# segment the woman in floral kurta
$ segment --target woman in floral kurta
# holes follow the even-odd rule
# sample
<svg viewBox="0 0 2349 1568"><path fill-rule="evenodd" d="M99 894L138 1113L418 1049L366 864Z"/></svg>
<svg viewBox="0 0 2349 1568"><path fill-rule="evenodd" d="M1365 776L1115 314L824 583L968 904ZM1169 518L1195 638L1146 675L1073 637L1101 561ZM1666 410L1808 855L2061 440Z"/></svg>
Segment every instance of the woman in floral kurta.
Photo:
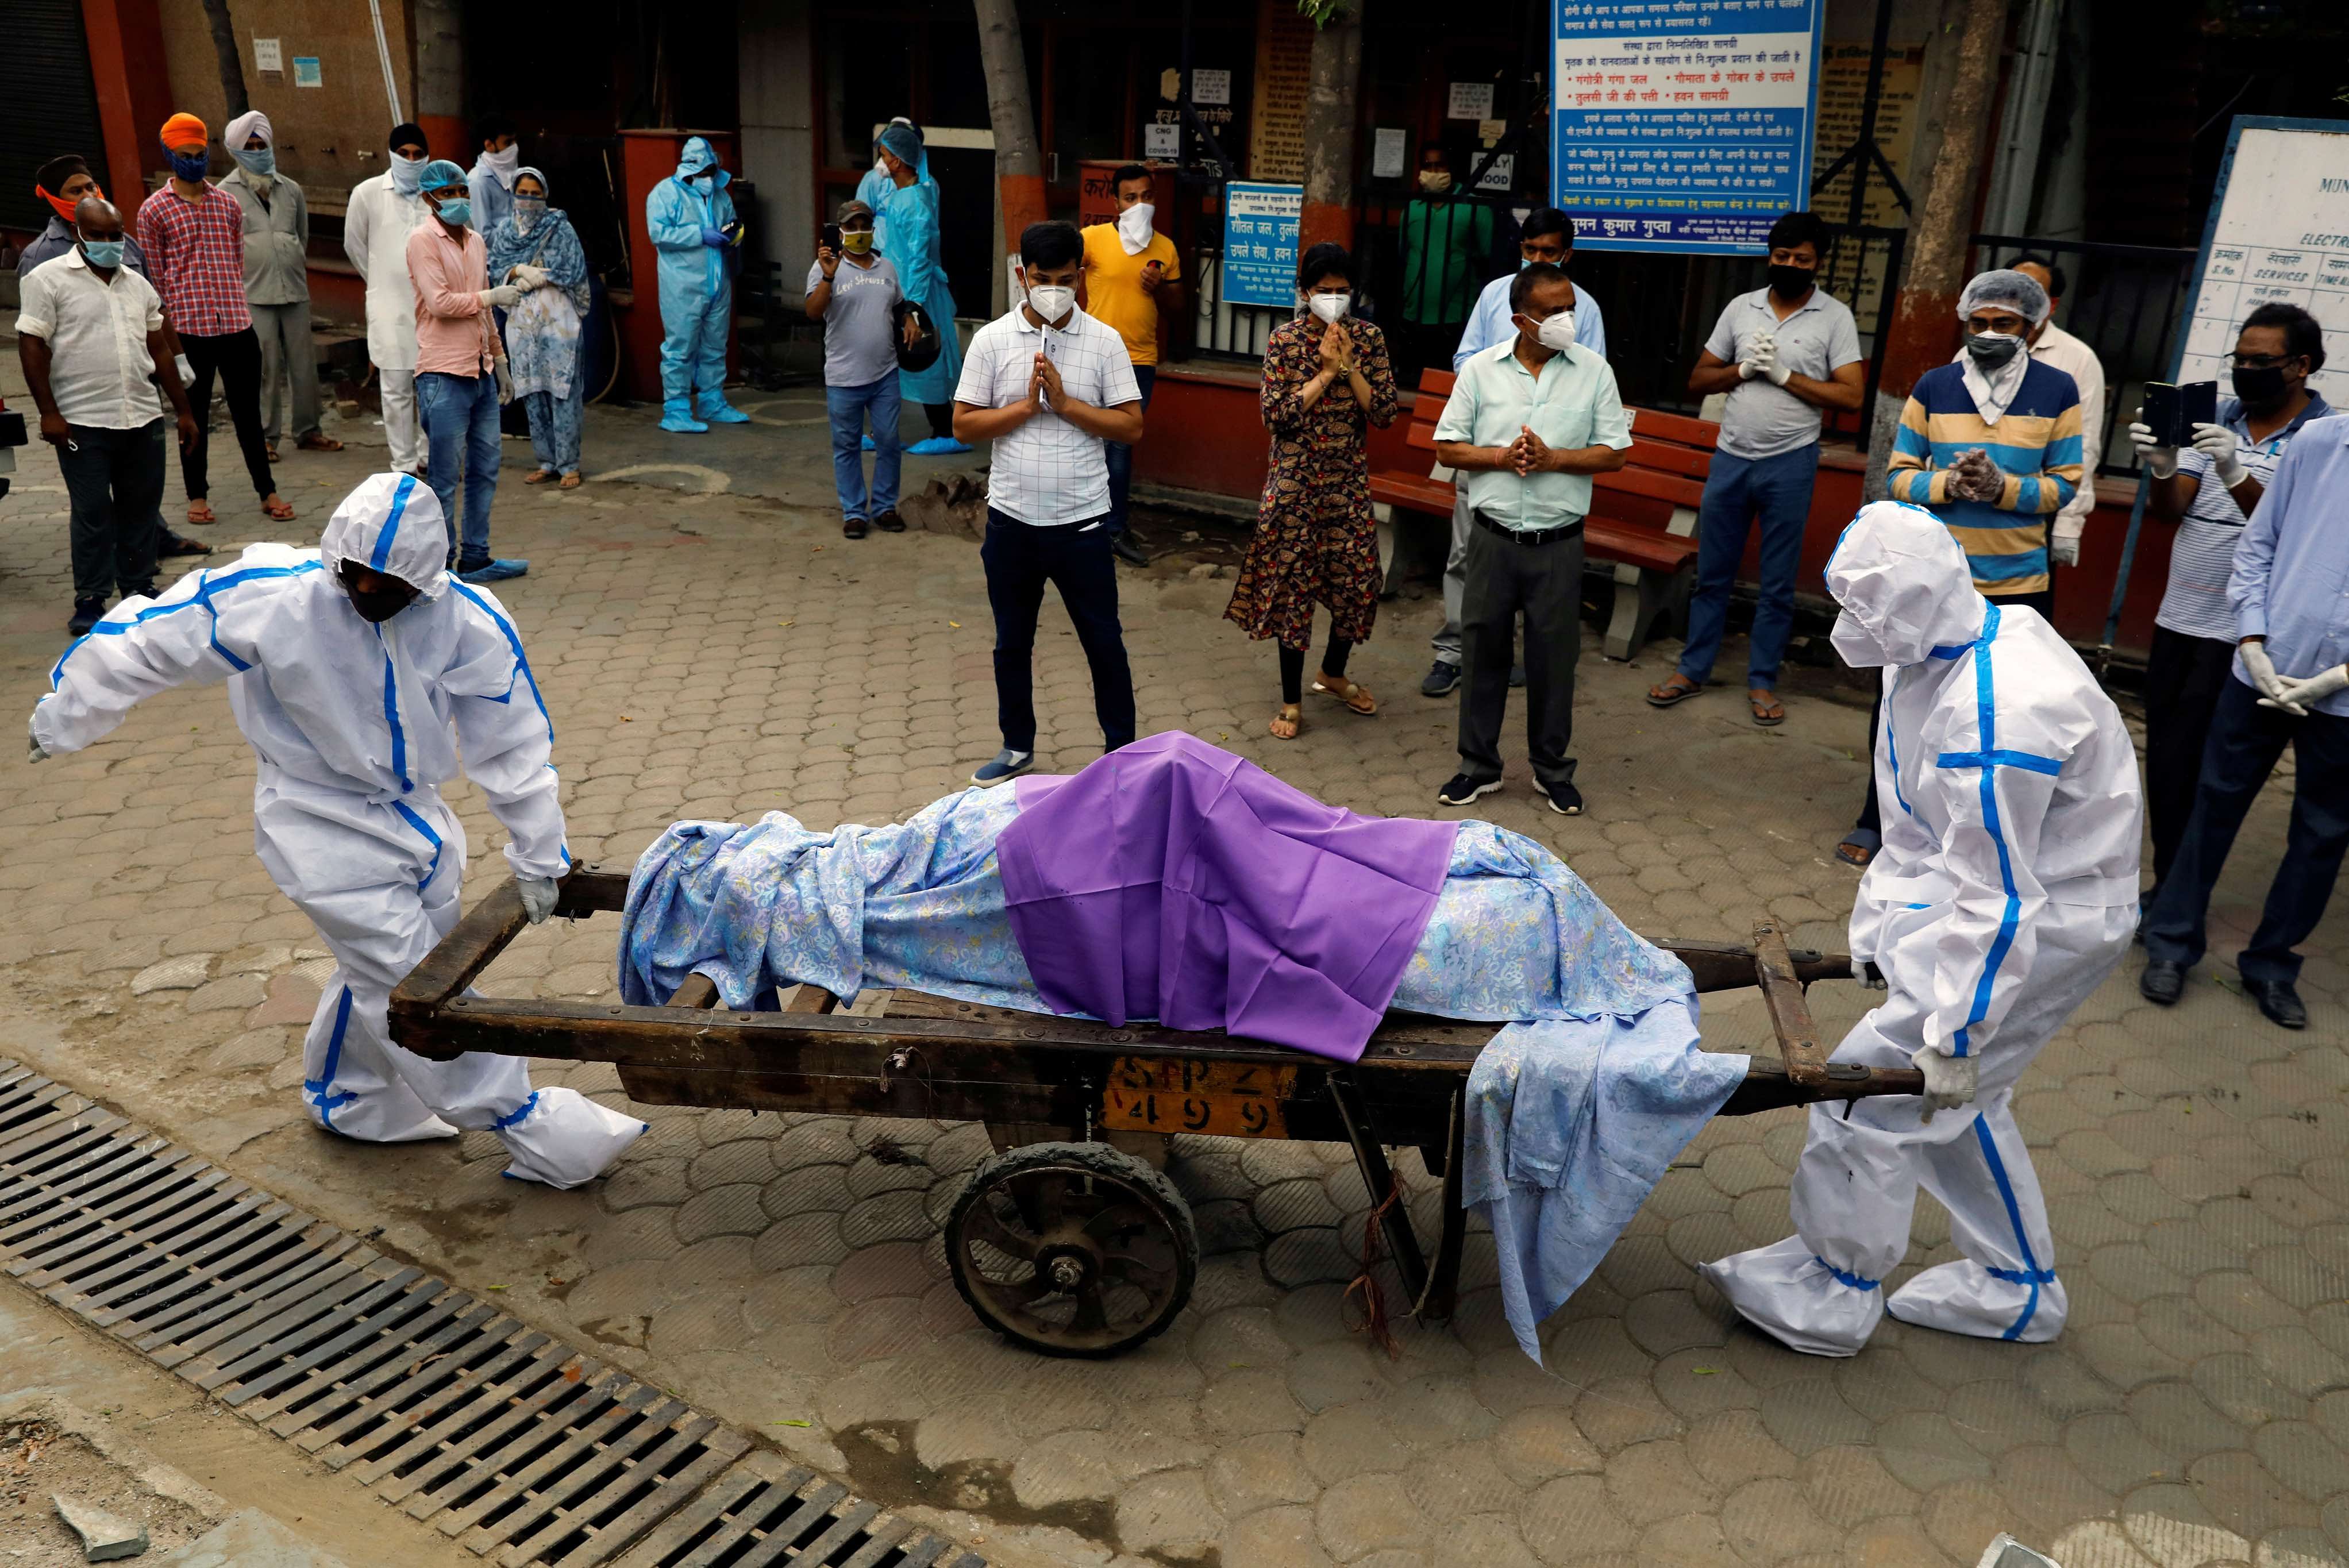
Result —
<svg viewBox="0 0 2349 1568"><path fill-rule="evenodd" d="M1273 441L1257 525L1226 614L1255 638L1278 637L1283 704L1269 726L1275 738L1292 739L1299 733L1304 652L1309 645L1316 601L1331 612L1330 635L1314 686L1364 715L1376 711L1372 694L1343 675L1352 646L1371 635L1381 577L1368 479L1367 428L1390 425L1399 407L1385 337L1373 324L1349 319L1354 264L1342 247L1324 243L1306 253L1298 277L1309 311L1272 332L1263 365L1260 405Z"/></svg>

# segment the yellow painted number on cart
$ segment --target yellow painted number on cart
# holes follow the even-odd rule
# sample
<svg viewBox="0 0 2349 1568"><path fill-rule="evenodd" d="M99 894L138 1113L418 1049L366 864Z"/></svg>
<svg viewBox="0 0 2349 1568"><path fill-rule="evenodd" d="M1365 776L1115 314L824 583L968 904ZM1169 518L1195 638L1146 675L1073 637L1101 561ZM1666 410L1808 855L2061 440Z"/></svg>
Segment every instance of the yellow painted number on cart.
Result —
<svg viewBox="0 0 2349 1568"><path fill-rule="evenodd" d="M1112 1066L1103 1095L1101 1125L1110 1129L1163 1133L1184 1132L1241 1137L1286 1137L1284 1105L1292 1089L1297 1069L1171 1057L1122 1057Z"/></svg>

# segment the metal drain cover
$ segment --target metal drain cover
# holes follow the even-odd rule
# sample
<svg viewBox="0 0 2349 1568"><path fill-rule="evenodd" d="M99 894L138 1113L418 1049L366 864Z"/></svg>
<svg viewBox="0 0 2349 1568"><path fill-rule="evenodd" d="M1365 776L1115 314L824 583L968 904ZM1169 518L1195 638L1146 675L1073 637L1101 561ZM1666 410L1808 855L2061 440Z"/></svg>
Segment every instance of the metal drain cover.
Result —
<svg viewBox="0 0 2349 1568"><path fill-rule="evenodd" d="M31 1070L0 1059L0 1265L6 1273L481 1555L505 1566L650 1568L987 1568L982 1558L854 1498L845 1486L801 1470L771 1480L744 1435L413 1266L404 1265Z"/></svg>

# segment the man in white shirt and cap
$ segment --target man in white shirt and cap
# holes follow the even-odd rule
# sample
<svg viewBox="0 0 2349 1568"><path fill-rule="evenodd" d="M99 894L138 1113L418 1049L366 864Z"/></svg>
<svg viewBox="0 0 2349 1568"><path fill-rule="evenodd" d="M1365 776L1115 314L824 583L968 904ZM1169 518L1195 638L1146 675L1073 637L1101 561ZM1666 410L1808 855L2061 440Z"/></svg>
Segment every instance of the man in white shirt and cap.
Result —
<svg viewBox="0 0 2349 1568"><path fill-rule="evenodd" d="M2013 269L2038 282L2049 295L2050 315L2028 337L2029 356L2073 376L2080 399L2084 473L2075 493L2052 519L2049 549L2054 564L2076 565L2086 517L2095 505L2095 478L2106 429L2106 382L2098 356L2086 344L2054 324L2069 281L2064 269L2048 258L2027 254L2012 263Z"/></svg>
<svg viewBox="0 0 2349 1568"><path fill-rule="evenodd" d="M350 191L343 232L346 254L365 280L368 355L377 373L383 425L389 449L389 467L399 473L422 475L427 465L415 396L415 375L419 353L415 327L415 296L405 257L407 238L431 215L419 190L421 173L429 158L426 136L419 126L409 121L392 129L388 137L389 166L385 173L360 182Z"/></svg>

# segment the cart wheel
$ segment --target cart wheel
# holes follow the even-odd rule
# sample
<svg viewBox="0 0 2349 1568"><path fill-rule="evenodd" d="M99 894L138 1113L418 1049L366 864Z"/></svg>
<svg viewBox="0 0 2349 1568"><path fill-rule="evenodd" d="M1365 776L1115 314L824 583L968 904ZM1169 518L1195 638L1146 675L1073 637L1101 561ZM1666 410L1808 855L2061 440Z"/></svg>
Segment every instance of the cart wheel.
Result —
<svg viewBox="0 0 2349 1568"><path fill-rule="evenodd" d="M1186 1304L1195 1283L1200 1248L1189 1206L1166 1178L1139 1160L1100 1144L1056 1142L1030 1145L996 1155L975 1170L946 1222L947 1253L956 1286L980 1319L1008 1338L1049 1356L1095 1358L1113 1357L1162 1333Z"/></svg>

